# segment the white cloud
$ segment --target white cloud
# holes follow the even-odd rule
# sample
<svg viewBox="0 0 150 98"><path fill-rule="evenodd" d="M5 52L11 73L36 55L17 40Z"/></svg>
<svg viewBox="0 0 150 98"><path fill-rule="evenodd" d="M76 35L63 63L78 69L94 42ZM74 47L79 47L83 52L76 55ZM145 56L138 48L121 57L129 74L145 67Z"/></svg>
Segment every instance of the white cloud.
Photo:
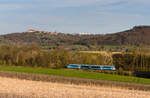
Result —
<svg viewBox="0 0 150 98"><path fill-rule="evenodd" d="M95 5L93 4L100 5L112 3L123 1L126 1L124 0L30 0L22 1L24 0L20 1L22 0L17 1L19 0L14 0L12 1L8 1L4 3L0 3L0 8L5 9L11 8L15 9L19 8L17 9L21 8L25 6L29 6L30 4L30 6L39 7L44 6L42 7L46 6L50 8L53 7L53 8L66 7L76 7L80 6ZM1 2L4 0L0 1Z"/></svg>
<svg viewBox="0 0 150 98"><path fill-rule="evenodd" d="M55 8L70 7L81 7L93 5L101 6L109 4L108 5L110 6L118 6L122 7L119 4L117 5L117 3L128 4L129 5L137 3L140 3L149 4L150 2L149 0L25 0L27 1L21 0L23 1L19 0L13 0L13 1L2 3L0 3L0 10L11 10L26 9L41 8L39 7L44 8ZM112 5L114 4L116 3L116 5Z"/></svg>
<svg viewBox="0 0 150 98"><path fill-rule="evenodd" d="M5 11L10 10L14 10L22 8L22 6L15 4L0 4L0 11L5 10Z"/></svg>
<svg viewBox="0 0 150 98"><path fill-rule="evenodd" d="M34 7L32 5L18 4L0 4L0 11L10 11L21 10L28 9L32 9Z"/></svg>
<svg viewBox="0 0 150 98"><path fill-rule="evenodd" d="M98 5L96 4L101 5L111 3L119 2L122 0L58 0L60 1L56 0L49 0L48 3L52 5L54 7L75 7L80 6L93 5L95 4Z"/></svg>

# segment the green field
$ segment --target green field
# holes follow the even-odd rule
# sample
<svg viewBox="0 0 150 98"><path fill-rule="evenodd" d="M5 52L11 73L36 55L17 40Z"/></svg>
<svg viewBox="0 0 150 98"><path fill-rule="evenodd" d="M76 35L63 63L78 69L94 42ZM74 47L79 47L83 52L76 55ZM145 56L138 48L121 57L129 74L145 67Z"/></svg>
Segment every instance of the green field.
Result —
<svg viewBox="0 0 150 98"><path fill-rule="evenodd" d="M0 71L8 71L19 72L30 73L39 74L50 75L57 76L72 77L80 78L89 79L104 80L116 81L121 82L139 83L144 84L150 84L150 79L139 78L126 76L115 75L109 74L99 73L93 72L89 72L78 70L74 70L58 69L38 68L32 68L16 67L0 66Z"/></svg>

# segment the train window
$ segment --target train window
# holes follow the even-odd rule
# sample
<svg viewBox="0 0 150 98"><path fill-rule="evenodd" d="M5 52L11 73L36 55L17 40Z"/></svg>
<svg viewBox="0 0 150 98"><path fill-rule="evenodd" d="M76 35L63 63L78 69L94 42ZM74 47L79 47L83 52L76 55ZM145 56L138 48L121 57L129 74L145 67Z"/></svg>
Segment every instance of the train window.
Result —
<svg viewBox="0 0 150 98"><path fill-rule="evenodd" d="M110 67L102 67L105 68L112 68Z"/></svg>
<svg viewBox="0 0 150 98"><path fill-rule="evenodd" d="M100 66L93 66L90 68L100 68Z"/></svg>
<svg viewBox="0 0 150 98"><path fill-rule="evenodd" d="M89 68L89 66L81 66L81 68Z"/></svg>
<svg viewBox="0 0 150 98"><path fill-rule="evenodd" d="M73 67L80 67L77 65L70 65Z"/></svg>

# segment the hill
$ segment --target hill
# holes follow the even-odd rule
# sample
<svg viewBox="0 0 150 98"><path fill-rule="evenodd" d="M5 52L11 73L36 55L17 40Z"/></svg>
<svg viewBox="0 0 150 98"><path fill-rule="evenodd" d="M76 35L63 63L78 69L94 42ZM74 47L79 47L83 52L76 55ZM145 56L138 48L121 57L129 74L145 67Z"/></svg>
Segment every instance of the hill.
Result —
<svg viewBox="0 0 150 98"><path fill-rule="evenodd" d="M117 33L108 35L106 35L106 37L108 40L105 39L104 42L106 42L106 44L111 44L122 45L120 44L127 45L139 45L137 46L142 45L150 45L150 38L149 40L150 36L150 26L135 26L133 29ZM110 37L109 39L107 38Z"/></svg>
<svg viewBox="0 0 150 98"><path fill-rule="evenodd" d="M99 34L93 35L95 34L88 35L72 34L68 34L52 32L48 32L31 30L26 32L19 33L15 33L3 35L0 36L0 43L14 43L23 44L23 43L27 44L31 44L35 43L43 46L51 48L62 47L69 48L73 49L80 48L84 50L95 47L96 47L97 50L99 46L108 45L114 45L118 46L123 45L131 45L138 46L142 45L149 46L150 44L150 26L136 26L132 28L132 29L124 31L111 34L101 35L103 34Z"/></svg>

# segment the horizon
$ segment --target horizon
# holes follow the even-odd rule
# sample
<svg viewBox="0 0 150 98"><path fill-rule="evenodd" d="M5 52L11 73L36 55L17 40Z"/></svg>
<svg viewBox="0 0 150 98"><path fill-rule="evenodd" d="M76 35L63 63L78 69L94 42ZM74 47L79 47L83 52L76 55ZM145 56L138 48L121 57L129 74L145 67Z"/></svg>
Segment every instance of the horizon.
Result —
<svg viewBox="0 0 150 98"><path fill-rule="evenodd" d="M27 1L21 0L1 0L0 3L0 15L1 13L0 20L1 20L0 27L0 35L18 32L22 32L26 31L30 29L33 29L41 31L59 32L70 33L75 33L86 32L90 34L107 34L114 33L130 29L135 26L144 25L150 25L149 21L146 20L148 20L150 15L148 10L150 7L149 8L150 1L144 0L131 0L133 1L125 0L75 0L77 1L71 0L63 0L59 1L53 0L25 0Z"/></svg>
<svg viewBox="0 0 150 98"><path fill-rule="evenodd" d="M70 34L74 34L87 35L102 35L109 34L113 34L126 31L129 30L130 30L136 27L150 27L150 25L136 25L138 26L134 26L129 29L124 30L110 33L95 33L81 32L70 33L68 32L63 32L51 31L41 30L29 29L25 31L17 32L13 32L2 34L1 32L0 35L10 34L17 33L30 32L30 30L42 32L53 32L57 33Z"/></svg>

